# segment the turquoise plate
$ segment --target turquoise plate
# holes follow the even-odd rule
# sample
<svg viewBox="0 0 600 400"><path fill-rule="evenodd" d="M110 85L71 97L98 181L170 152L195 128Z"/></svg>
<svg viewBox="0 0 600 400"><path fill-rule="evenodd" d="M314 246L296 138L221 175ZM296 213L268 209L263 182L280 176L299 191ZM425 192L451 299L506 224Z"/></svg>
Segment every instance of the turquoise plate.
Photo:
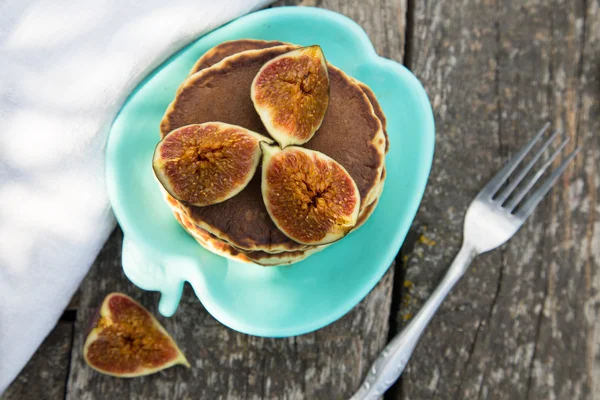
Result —
<svg viewBox="0 0 600 400"><path fill-rule="evenodd" d="M423 194L432 161L434 145L434 122L431 107L424 89L412 73L400 64L377 56L365 32L353 21L337 13L309 7L284 7L264 10L240 18L202 37L169 59L139 86L124 105L112 126L107 148L107 178L110 200L124 235L122 262L125 273L132 282L143 289L161 292L159 312L167 317L174 314L180 299L184 282L189 282L206 309L220 322L237 331L259 336L282 337L303 334L320 328L338 319L354 307L379 281L395 257L411 224ZM151 167L152 154L159 137L159 123L177 88L195 62L206 51L221 42L241 38L249 38L285 41L303 45L320 44L329 62L370 86L377 96L388 119L388 131L391 146L386 160L387 180L377 209L364 226L341 241L299 263L289 266L268 268L231 261L204 250L176 222L155 181Z"/></svg>

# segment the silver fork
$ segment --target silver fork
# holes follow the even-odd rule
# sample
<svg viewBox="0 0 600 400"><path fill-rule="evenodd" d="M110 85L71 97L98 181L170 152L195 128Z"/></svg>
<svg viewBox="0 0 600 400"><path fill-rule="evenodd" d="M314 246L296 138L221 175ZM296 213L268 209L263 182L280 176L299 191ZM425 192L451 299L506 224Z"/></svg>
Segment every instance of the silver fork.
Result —
<svg viewBox="0 0 600 400"><path fill-rule="evenodd" d="M559 135L559 131L554 133L518 174L512 174L546 131L551 124L547 123L533 139L506 165L498 173L478 194L470 204L464 220L463 244L443 279L420 310L411 321L386 347L375 361L363 383L351 400L374 400L379 398L400 376L428 324L450 291L464 274L472 261L476 256L501 246L515 234L579 151L579 147L567 156L560 165L547 179L526 201L522 201L557 156L566 146L569 138L565 139L542 166L519 191L514 191L545 151ZM512 178L506 187L500 190L510 176Z"/></svg>

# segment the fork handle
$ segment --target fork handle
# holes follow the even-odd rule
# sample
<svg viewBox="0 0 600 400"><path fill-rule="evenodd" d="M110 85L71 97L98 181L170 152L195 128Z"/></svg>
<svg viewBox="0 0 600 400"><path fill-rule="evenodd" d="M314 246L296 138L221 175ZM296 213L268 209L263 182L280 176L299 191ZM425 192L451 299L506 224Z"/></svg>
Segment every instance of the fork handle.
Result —
<svg viewBox="0 0 600 400"><path fill-rule="evenodd" d="M350 400L375 400L380 398L384 393L399 377L402 373L417 344L425 329L444 300L455 285L464 274L467 268L476 255L474 248L467 243L463 244L443 279L420 310L403 330L393 338L374 362L360 388Z"/></svg>

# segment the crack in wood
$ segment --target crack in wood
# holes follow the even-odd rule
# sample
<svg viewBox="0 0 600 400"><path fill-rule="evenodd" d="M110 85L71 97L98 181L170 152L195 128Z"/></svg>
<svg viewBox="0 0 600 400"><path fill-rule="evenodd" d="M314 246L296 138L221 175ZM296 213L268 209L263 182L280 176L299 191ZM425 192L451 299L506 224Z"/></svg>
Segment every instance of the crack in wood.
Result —
<svg viewBox="0 0 600 400"><path fill-rule="evenodd" d="M500 21L501 17L500 6L500 0L495 0L495 12L496 16L494 25L495 29L496 41L495 68L494 75L495 93L497 110L496 114L498 126L497 132L498 136L499 151L501 164L502 166L506 161L502 156L505 152L503 141L502 117L503 105L500 89L500 74L501 48L501 38ZM508 153L506 158L508 160Z"/></svg>
<svg viewBox="0 0 600 400"><path fill-rule="evenodd" d="M499 271L498 282L495 294L491 304L489 310L488 314L485 320L481 324L483 325L485 321L485 326L489 327L495 307L499 297L502 286L504 267L506 262L505 257L504 250L501 250L501 261ZM477 398L481 398L482 389L485 385L484 383L486 380L488 372L489 363L486 363L483 374Z"/></svg>
<svg viewBox="0 0 600 400"><path fill-rule="evenodd" d="M529 363L528 370L528 376L526 388L526 399L529 399L533 380L534 363L536 359L538 344L540 340L541 332L542 321L544 317L544 309L546 301L548 296L549 290L549 283L547 278L546 281L546 285L544 285L544 290L540 305L540 310L537 316L536 321L536 325L535 336L533 344L533 350L531 358ZM540 244L540 248L545 248L546 235L543 235ZM542 269L546 266L542 263L539 273L542 274ZM544 225L548 227L549 223L548 220Z"/></svg>
<svg viewBox="0 0 600 400"><path fill-rule="evenodd" d="M68 322L74 322L76 319L76 309L68 309L64 311L59 320L61 321Z"/></svg>
<svg viewBox="0 0 600 400"><path fill-rule="evenodd" d="M475 335L470 347L467 358L464 365L462 369L463 371L459 384L458 389L455 393L454 399L459 400L462 392L464 381L466 376L466 372L470 364L473 354L474 354L478 338L482 324L482 320L479 320L476 328Z"/></svg>
<svg viewBox="0 0 600 400"><path fill-rule="evenodd" d="M405 36L403 54L403 64L410 70L412 70L413 64L413 39L414 33L415 4L415 0L406 0L405 27Z"/></svg>
<svg viewBox="0 0 600 400"><path fill-rule="evenodd" d="M583 39L581 40L580 49L580 57L578 65L578 69L577 74L578 78L578 82L580 89L582 85L584 74L584 62L586 58L585 51L586 37L588 4L587 3L588 0L582 0L584 13L583 11L581 34ZM576 127L577 135L575 143L575 146L579 147L584 139L584 136L580 129L582 114L581 112L577 112L577 116ZM577 110L580 111L582 102L583 92L584 91L580 90L579 89L577 98L578 102L577 106ZM582 157L579 157L580 160Z"/></svg>
<svg viewBox="0 0 600 400"><path fill-rule="evenodd" d="M263 354L263 357L261 369L261 399L266 399L266 383L268 375L267 372L266 368L267 360L266 354Z"/></svg>
<svg viewBox="0 0 600 400"><path fill-rule="evenodd" d="M69 388L69 381L72 365L73 347L75 339L75 332L76 314L75 317L71 322L71 335L69 345L69 349L67 358L67 362L65 380L63 399L67 399Z"/></svg>
<svg viewBox="0 0 600 400"><path fill-rule="evenodd" d="M587 249L586 250L586 260L584 265L586 298L590 299L592 295L592 277L593 243L594 227L596 219L596 207L590 206L586 230ZM587 341L586 346L587 354L586 361L587 385L590 393L594 393L594 363L595 353L594 349L595 343L595 325L590 323L587 330ZM583 0L583 10L584 8L582 27L581 55L578 74L580 89L584 79L584 66L588 56L586 51L587 35L588 11L589 13L588 0ZM596 194L597 190L595 180L594 171L592 168L592 173L588 174L587 181L590 197L589 201L591 205L596 204ZM578 113L577 127L579 136L583 142L584 133L581 130L581 120L583 117L581 112ZM579 90L579 111L583 100L583 90Z"/></svg>
<svg viewBox="0 0 600 400"><path fill-rule="evenodd" d="M401 250L395 260L395 266L392 288L391 310L388 323L388 342L394 338L401 330L396 322L397 315L400 310L404 293L404 283L406 272L406 266L402 259L404 258L403 250L407 244L411 251L415 240L411 242L412 234L410 230ZM384 400L392 400L400 397L402 389L402 375L390 388L384 395Z"/></svg>

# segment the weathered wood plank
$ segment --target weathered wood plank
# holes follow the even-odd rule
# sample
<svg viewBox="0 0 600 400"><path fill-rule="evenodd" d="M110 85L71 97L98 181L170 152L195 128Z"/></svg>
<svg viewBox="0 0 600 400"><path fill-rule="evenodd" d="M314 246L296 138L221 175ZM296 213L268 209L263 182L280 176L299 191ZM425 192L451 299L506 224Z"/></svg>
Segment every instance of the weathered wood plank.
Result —
<svg viewBox="0 0 600 400"><path fill-rule="evenodd" d="M120 265L121 233L117 232L113 235L81 288L67 399L119 398L144 399L174 397L178 398L243 399L330 399L345 398L357 388L370 365L387 340L389 313L393 276L393 266L373 291L350 313L339 321L321 330L310 334L288 339L269 339L252 337L234 332L220 325L206 312L190 290L186 288L180 309L173 318L161 320L176 339L192 364L192 369L177 367L152 376L130 380L120 380L100 375L85 366L81 356L81 350L88 319L107 292L116 290L131 294L156 314L157 296L134 288L123 276ZM317 5L340 11L356 19L366 29L380 54L401 60L404 44L404 19L405 1L386 1L383 8L373 0L366 2L356 1L347 2L323 2Z"/></svg>
<svg viewBox="0 0 600 400"><path fill-rule="evenodd" d="M418 310L435 286L460 246L462 222L466 206L481 186L501 164L498 154L498 137L499 129L495 89L495 70L497 46L495 27L495 11L493 4L467 0L459 3L454 1L416 2L412 36L412 54L410 67L423 83L428 93L434 109L436 121L436 151L430 179L420 210L413 225L413 230L424 235L406 259L406 291L398 315L400 327ZM463 366L468 363L471 345L475 338L478 326L487 319L492 304L499 272L500 254L492 253L485 257L485 266L480 267L482 260L460 284L446 301L422 339L403 375L400 390L396 390L396 395L406 399L450 398L459 390Z"/></svg>
<svg viewBox="0 0 600 400"><path fill-rule="evenodd" d="M573 220L563 211L572 208L576 200L561 196L570 184L577 185L577 176L572 169L562 182L562 188L557 188L516 239L503 249L502 275L498 282L498 293L489 321L488 329L482 330L474 347L472 362L466 371L463 388L464 393L480 393L480 396L523 398L530 397L548 399L551 393L541 387L533 391L529 384L539 376L538 369L534 369L536 348L546 348L544 328L539 324L546 318L542 313L544 300L548 298L553 271L560 270L571 276L573 269L568 258L556 251L557 247L571 246L561 231L551 229L559 222L568 230L578 224L579 218ZM561 74L570 75L568 85L572 91L577 82L571 78L576 74L579 58L579 47L570 49L570 54L562 54L562 45L554 39L563 36L574 43L582 37L574 29L575 20L581 17L573 1L569 4L540 2L523 5L507 2L501 4L499 10L499 34L500 45L498 74L502 155L514 154L524 141L523 132L535 132L541 118L552 120L556 128L563 129L575 139L577 127L564 125L565 114L561 107L570 102L561 88ZM571 355L564 349L554 354L565 362L550 368L551 377L559 386L570 385L569 389L557 398L587 398L589 394L579 377L569 373L568 369L583 367L580 362L585 356L585 347L573 348ZM585 344L586 333L577 325L584 322L581 307L574 307L568 311L576 321L568 325L557 315L547 315L559 329ZM563 293L564 301L569 297L585 298L576 292L571 294ZM552 10L557 10L565 19L555 18ZM574 139L571 149L575 147Z"/></svg>
<svg viewBox="0 0 600 400"><path fill-rule="evenodd" d="M67 382L73 333L73 322L59 322L23 370L2 396L4 400L30 399L51 400L60 399L64 397Z"/></svg>
<svg viewBox="0 0 600 400"><path fill-rule="evenodd" d="M112 291L122 291L139 300L156 315L157 294L139 290L126 280L120 265L122 232L116 230L82 285L76 324L67 399L162 399L166 398L247 399L330 399L345 398L356 388L369 365L386 342L393 270L389 271L367 298L349 314L332 325L311 334L285 339L269 339L253 337L235 332L221 325L208 314L189 288L186 288L180 308L172 319L158 317L178 343L192 365L191 369L176 367L151 376L133 379L119 379L101 375L85 365L81 351L90 318L106 294Z"/></svg>
<svg viewBox="0 0 600 400"><path fill-rule="evenodd" d="M531 364L531 383L528 397L533 399L598 398L600 392L600 201L600 3L596 1L557 1L552 11L553 41L552 77L554 121L572 139L570 147L580 146L584 149L576 164L554 192L550 200L550 224L544 234L543 249L547 263L545 294L534 358Z"/></svg>
<svg viewBox="0 0 600 400"><path fill-rule="evenodd" d="M422 240L408 258L406 306L398 312L399 325L416 312L450 262L459 245L464 212L472 196L547 119L573 139L570 146L584 145L584 153L509 245L475 260L471 270L445 303L423 339L404 374L400 399L462 398L590 398L598 387L598 278L600 263L597 243L600 224L598 215L599 113L598 3L581 1L527 2L463 1L460 6L451 1L432 4L416 2L413 62L411 67L423 81L434 104L438 129L436 159L429 187L414 228L420 231L427 224L426 237L437 242L432 248L429 240Z"/></svg>

